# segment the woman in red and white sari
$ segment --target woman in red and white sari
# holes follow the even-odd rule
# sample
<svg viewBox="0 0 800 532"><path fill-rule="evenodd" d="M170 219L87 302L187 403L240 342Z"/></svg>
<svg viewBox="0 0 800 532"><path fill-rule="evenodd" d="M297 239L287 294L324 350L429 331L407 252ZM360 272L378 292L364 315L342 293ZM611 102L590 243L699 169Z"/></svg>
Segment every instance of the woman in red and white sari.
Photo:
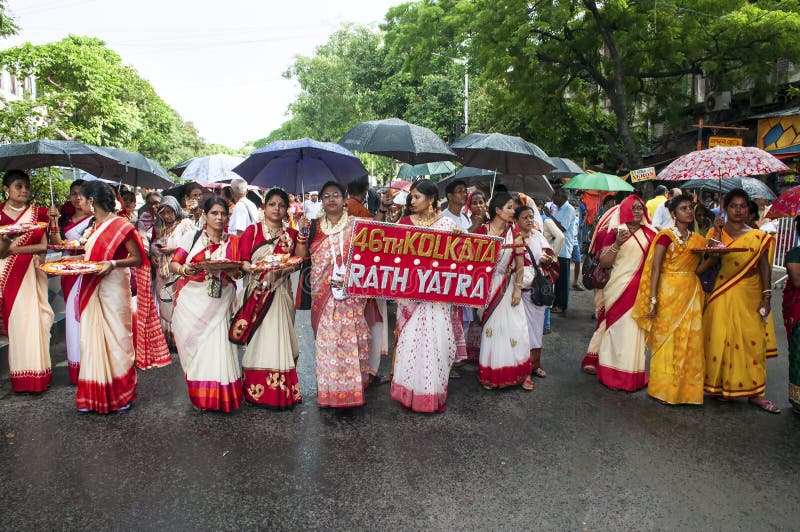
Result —
<svg viewBox="0 0 800 532"><path fill-rule="evenodd" d="M599 251L598 267L612 268L605 288L596 291L595 299L597 310L598 325L590 341L582 366L589 373L597 372L598 380L604 385L614 390L636 391L646 386L648 380L646 370L646 331L641 329L631 315L636 298L648 250L656 232L650 223L644 202L637 195L631 195L603 216L594 236L590 252Z"/></svg>
<svg viewBox="0 0 800 532"><path fill-rule="evenodd" d="M82 276L61 276L61 282L62 294L65 300L65 335L69 377L72 384L77 384L80 365L80 323L78 317L78 302ZM75 212L71 215L63 217L60 221L60 232L50 236L50 243L59 244L85 243L84 235L91 226L94 219L88 205L81 194L81 187L84 181L79 178L71 184L70 189L69 202ZM73 251L63 251L62 256L67 257L82 254L82 249ZM52 211L56 207L51 207L51 216L58 213Z"/></svg>
<svg viewBox="0 0 800 532"><path fill-rule="evenodd" d="M295 331L295 310L290 276L292 269L275 272L252 272L251 265L274 255L294 256L299 248L299 255L306 255L307 237L299 237L297 230L283 227L289 203L289 196L281 188L272 188L267 193L263 204L264 220L247 227L240 237L240 248L244 271L252 273L247 278L242 308L237 314L232 326L234 333L248 339L245 354L242 361L245 399L253 404L275 409L290 409L302 400L295 364L300 352Z"/></svg>
<svg viewBox="0 0 800 532"><path fill-rule="evenodd" d="M43 227L12 238L8 235L0 239L0 311L2 315L2 325L9 340L8 355L11 385L14 392L44 392L51 382L50 333L54 315L49 304L46 275L38 269L39 255L47 250L46 229ZM10 170L3 176L3 188L6 198L0 205L0 226L21 223L49 223L46 209L27 204L30 198L30 182L26 173L18 170Z"/></svg>
<svg viewBox="0 0 800 532"><path fill-rule="evenodd" d="M477 229L476 234L504 237L504 246L492 273L489 302L486 308L477 310L482 329L478 379L485 388L490 389L521 385L524 390L531 391L534 386L531 376L531 363L530 342L527 319L524 308L521 304L525 246L520 235L514 235L513 224L515 211L514 202L509 193L497 192L489 202L490 222Z"/></svg>
<svg viewBox="0 0 800 532"><path fill-rule="evenodd" d="M204 270L194 265L211 260L239 260L237 236L227 234L229 213L227 204L222 198L212 197L207 200L204 206L205 229L185 234L172 258L169 269L183 277L177 281L172 324L176 345L187 383L190 400L199 409L229 412L240 407L243 399L241 376L236 346L228 340L229 325L235 301L235 278L240 278L238 266L230 270L214 272Z"/></svg>
<svg viewBox="0 0 800 532"><path fill-rule="evenodd" d="M364 393L369 377L368 365L370 341L369 326L365 317L365 299L343 296L343 285L345 266L353 233L354 218L349 217L344 208L346 195L343 187L337 182L327 182L320 191L324 211L314 222L313 239L309 244L311 259L311 324L315 334L317 393L318 406L325 407L344 408L360 406L365 403ZM309 227L309 222L305 217L300 220L300 228Z"/></svg>
<svg viewBox="0 0 800 532"><path fill-rule="evenodd" d="M135 354L132 335L131 269L147 261L141 241L134 227L125 219L114 215L115 197L113 190L103 182L93 181L82 184L81 194L94 214L94 225L85 244L85 260L102 263L102 269L96 274L83 276L79 294L81 359L78 380L76 405L79 411L105 413L128 410L136 396Z"/></svg>
<svg viewBox="0 0 800 532"><path fill-rule="evenodd" d="M456 355L452 306L443 303L421 302L399 300L397 304L397 338L394 371L391 387L391 397L400 402L403 407L418 412L445 412L450 371ZM437 187L430 180L422 180L414 183L410 189L411 215L401 218L397 223L450 231L459 229L452 220L436 212L438 193Z"/></svg>

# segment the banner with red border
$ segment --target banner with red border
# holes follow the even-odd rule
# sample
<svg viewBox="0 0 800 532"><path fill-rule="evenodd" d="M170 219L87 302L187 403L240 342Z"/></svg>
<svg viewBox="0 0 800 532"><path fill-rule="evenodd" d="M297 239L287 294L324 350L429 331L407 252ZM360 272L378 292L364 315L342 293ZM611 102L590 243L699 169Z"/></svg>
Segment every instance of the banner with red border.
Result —
<svg viewBox="0 0 800 532"><path fill-rule="evenodd" d="M501 250L503 238L358 219L355 224L347 267L346 293L353 296L449 303L474 307L485 307L489 298L491 277Z"/></svg>

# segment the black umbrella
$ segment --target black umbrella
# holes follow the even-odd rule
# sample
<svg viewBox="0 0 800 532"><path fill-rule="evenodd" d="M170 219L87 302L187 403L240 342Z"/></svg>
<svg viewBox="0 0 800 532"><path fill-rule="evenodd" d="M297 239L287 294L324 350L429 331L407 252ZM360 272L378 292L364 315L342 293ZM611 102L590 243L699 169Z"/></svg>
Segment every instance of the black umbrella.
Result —
<svg viewBox="0 0 800 532"><path fill-rule="evenodd" d="M493 171L469 167L463 167L459 172L438 182L437 186L442 197L447 186L452 182L456 180L464 181L469 186L475 186L482 182L491 183L495 178L497 183L503 184L510 191L522 192L536 198L550 199L553 193L553 188L543 175L535 175L497 174Z"/></svg>
<svg viewBox="0 0 800 532"><path fill-rule="evenodd" d="M103 174L92 174L98 177L114 180L129 185L163 189L171 186L175 183L160 164L138 153L118 148L98 147L97 149L107 153L114 157L119 163L116 167L110 168Z"/></svg>
<svg viewBox="0 0 800 532"><path fill-rule="evenodd" d="M169 168L168 170L174 173L180 177L186 168L196 157L191 158L183 161Z"/></svg>
<svg viewBox="0 0 800 532"><path fill-rule="evenodd" d="M396 118L363 122L350 129L337 143L350 150L370 153L389 157L413 165L425 163L457 159L456 154L448 148L445 142L428 128L412 124Z"/></svg>
<svg viewBox="0 0 800 532"><path fill-rule="evenodd" d="M482 133L472 133L459 139L450 145L457 154L464 165L483 169L492 170L500 174L539 175L544 175L555 168L544 151L537 146L521 138L497 133L486 134Z"/></svg>
<svg viewBox="0 0 800 532"><path fill-rule="evenodd" d="M763 182L756 178L748 177L734 178L722 179L719 181L704 179L689 180L681 184L680 188L686 190L706 190L716 192L726 193L735 188L739 188L745 190L751 199L761 199L772 200L776 199L775 193Z"/></svg>
<svg viewBox="0 0 800 532"><path fill-rule="evenodd" d="M5 171L11 169L29 169L56 166L78 168L96 176L107 174L120 166L116 157L98 147L75 141L51 140L38 140L29 142L0 145L0 171Z"/></svg>
<svg viewBox="0 0 800 532"><path fill-rule="evenodd" d="M584 173L584 169L576 163L570 159L557 157L550 157L549 159L550 163L554 165L555 169L547 173L547 178L551 181L557 181L563 178L573 177L579 174Z"/></svg>

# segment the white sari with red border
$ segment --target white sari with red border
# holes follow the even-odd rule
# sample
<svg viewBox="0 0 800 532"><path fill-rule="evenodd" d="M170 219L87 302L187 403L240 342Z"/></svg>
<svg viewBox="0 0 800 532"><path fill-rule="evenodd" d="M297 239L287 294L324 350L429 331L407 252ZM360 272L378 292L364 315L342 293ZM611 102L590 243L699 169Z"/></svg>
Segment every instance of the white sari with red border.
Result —
<svg viewBox="0 0 800 532"><path fill-rule="evenodd" d="M0 307L4 329L9 339L8 356L11 384L13 392L44 392L51 382L50 339L50 330L54 320L54 315L48 301L47 278L38 268L40 256L20 253L0 260ZM47 222L48 218L45 210L31 205L21 213L17 219L11 219L3 210L5 203L0 203L0 224ZM19 236L16 241L17 246L35 245L45 237L45 229L38 229Z"/></svg>
<svg viewBox="0 0 800 532"><path fill-rule="evenodd" d="M87 275L83 277L80 288L80 337L81 357L76 404L77 408L104 413L109 413L118 410L136 398L136 371L134 366L135 356L132 332L131 275L129 268L114 268L105 276ZM90 236L85 247L85 258L90 261L120 260L129 256L124 242L131 238L135 239L143 260L147 260L141 242L132 225L122 217L110 216Z"/></svg>

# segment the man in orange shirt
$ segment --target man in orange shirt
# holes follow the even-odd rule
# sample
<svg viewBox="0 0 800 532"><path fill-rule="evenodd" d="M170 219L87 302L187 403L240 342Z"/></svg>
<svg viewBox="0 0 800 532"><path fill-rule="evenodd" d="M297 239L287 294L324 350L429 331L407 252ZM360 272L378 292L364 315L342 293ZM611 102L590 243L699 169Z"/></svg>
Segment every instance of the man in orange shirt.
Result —
<svg viewBox="0 0 800 532"><path fill-rule="evenodd" d="M369 210L363 205L366 198L369 185L367 177L350 182L347 186L348 199L346 201L346 207L349 216L372 219L373 217Z"/></svg>

